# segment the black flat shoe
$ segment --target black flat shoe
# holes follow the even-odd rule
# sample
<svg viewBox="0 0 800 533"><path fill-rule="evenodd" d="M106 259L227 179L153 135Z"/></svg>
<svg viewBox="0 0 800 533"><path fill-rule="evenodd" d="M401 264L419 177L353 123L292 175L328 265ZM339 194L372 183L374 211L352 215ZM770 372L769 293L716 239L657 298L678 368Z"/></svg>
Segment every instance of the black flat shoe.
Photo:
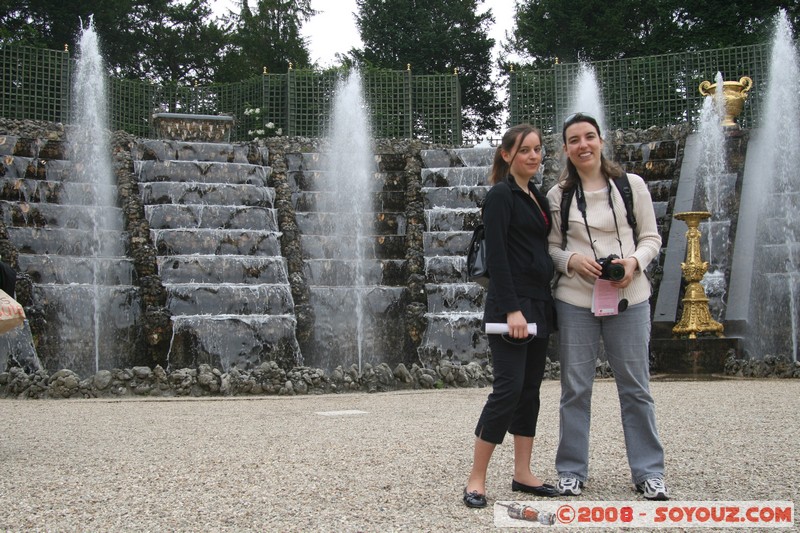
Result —
<svg viewBox="0 0 800 533"><path fill-rule="evenodd" d="M465 487L463 497L463 501L466 506L472 508L483 508L487 506L487 500L485 494L480 494L476 491L468 492Z"/></svg>
<svg viewBox="0 0 800 533"><path fill-rule="evenodd" d="M532 486L524 484L512 479L512 491L517 492L522 492L532 494L543 497L552 497L559 496L558 490L552 485L546 483L539 486Z"/></svg>

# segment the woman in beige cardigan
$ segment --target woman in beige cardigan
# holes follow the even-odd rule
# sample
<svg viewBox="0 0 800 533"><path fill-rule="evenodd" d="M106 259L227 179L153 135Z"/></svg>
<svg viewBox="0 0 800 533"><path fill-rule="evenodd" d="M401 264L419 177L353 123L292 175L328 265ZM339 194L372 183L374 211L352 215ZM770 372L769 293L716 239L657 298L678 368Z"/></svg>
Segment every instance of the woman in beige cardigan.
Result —
<svg viewBox="0 0 800 533"><path fill-rule="evenodd" d="M654 402L649 389L650 283L643 270L659 254L661 243L649 190L641 177L633 174L626 175L633 198L634 228L629 225L625 203L614 178L624 175L624 171L604 157L602 137L598 123L590 114L576 113L566 119L562 134L568 162L559 182L547 194L553 216L553 228L548 237L550 253L559 274L554 294L559 326L559 355L561 368L560 439L556 459L556 467L559 475L558 490L564 496L580 495L588 478L589 437L592 384L601 340L617 384L628 460L634 487L649 500L668 500L668 491L664 481L664 453L656 428ZM571 194L566 240L562 240L561 203L564 192Z"/></svg>

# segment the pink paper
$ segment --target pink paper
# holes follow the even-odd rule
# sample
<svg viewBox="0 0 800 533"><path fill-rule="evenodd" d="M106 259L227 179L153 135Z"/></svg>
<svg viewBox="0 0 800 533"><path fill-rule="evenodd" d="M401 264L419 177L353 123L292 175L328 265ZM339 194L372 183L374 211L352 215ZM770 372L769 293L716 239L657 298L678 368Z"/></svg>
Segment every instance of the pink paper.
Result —
<svg viewBox="0 0 800 533"><path fill-rule="evenodd" d="M619 296L619 289L611 285L612 281L608 280L598 279L595 283L593 292L592 309L595 316L610 316L618 314Z"/></svg>

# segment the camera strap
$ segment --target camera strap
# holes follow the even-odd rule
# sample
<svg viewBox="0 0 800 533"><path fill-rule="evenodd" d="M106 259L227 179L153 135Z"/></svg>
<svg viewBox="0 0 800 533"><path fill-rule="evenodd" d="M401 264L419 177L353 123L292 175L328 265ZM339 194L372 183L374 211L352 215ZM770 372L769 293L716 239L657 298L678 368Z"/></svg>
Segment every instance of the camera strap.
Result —
<svg viewBox="0 0 800 533"><path fill-rule="evenodd" d="M626 211L626 219L633 232L634 247L638 245L638 227L634 211L634 203L633 192L627 174L623 172L621 175L611 178L615 187L620 194ZM567 234L569 226L569 217L570 207L574 197L577 187L573 186L568 189L562 188L562 192L560 201L561 221L561 230L562 236L561 249L565 251L567 244Z"/></svg>
<svg viewBox="0 0 800 533"><path fill-rule="evenodd" d="M595 260L599 263L598 258L594 245L594 243L588 223L587 214L587 205L583 188L582 183L578 180L576 191L576 201L578 209L581 213ZM613 206L611 182L608 179L608 201L613 217L617 240L620 248L620 258L624 258L616 213Z"/></svg>

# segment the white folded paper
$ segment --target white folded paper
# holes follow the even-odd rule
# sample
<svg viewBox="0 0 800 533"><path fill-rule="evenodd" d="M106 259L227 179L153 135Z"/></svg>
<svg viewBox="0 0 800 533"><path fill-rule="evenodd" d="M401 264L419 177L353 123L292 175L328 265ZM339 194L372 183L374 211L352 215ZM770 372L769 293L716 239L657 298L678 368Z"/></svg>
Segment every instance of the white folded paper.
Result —
<svg viewBox="0 0 800 533"><path fill-rule="evenodd" d="M487 334L506 334L509 332L508 323L485 323L485 330ZM529 335L536 335L537 331L537 325L534 323L528 323L527 326Z"/></svg>

